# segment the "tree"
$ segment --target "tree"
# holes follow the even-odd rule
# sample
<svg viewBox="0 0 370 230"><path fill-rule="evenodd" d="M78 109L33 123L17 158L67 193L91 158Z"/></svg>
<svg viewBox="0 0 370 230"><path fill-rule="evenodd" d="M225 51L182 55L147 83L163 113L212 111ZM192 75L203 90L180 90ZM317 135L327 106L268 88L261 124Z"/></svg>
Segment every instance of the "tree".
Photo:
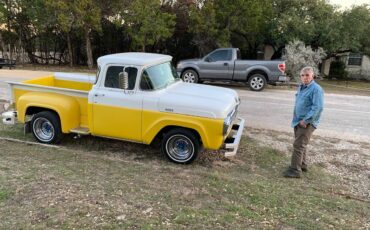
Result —
<svg viewBox="0 0 370 230"><path fill-rule="evenodd" d="M263 32L265 31L267 27L268 17L265 16L271 13L271 8L268 0L256 1L258 0L225 0L221 1L211 0L206 0L204 1L200 1L193 9L191 13L192 23L191 31L194 33L194 38L193 42L198 46L200 50L206 48L207 52L212 49L219 47L234 46L241 48L244 54L250 57L255 57L258 49L264 42Z"/></svg>
<svg viewBox="0 0 370 230"><path fill-rule="evenodd" d="M316 50L312 50L311 46L306 46L303 42L298 40L294 40L294 41L289 43L285 48L284 53L282 59L286 61L286 67L288 76L289 76L299 82L300 78L299 79L300 70L306 66L310 66L314 68L315 76L318 76L319 72L318 65L323 61L321 60L327 55L321 47Z"/></svg>
<svg viewBox="0 0 370 230"><path fill-rule="evenodd" d="M87 60L88 67L91 69L93 66L93 58L90 35L93 30L101 31L101 12L99 8L94 0L81 0L77 1L71 0L47 0L47 6L55 12L60 29L67 34L67 40L70 59L70 63L73 61L71 41L71 31L74 29L81 30L85 40L85 44Z"/></svg>
<svg viewBox="0 0 370 230"><path fill-rule="evenodd" d="M268 28L265 35L266 43L271 44L275 49L276 53L275 57L280 54L286 44L296 39L303 41L305 44L309 44L314 48L322 47L330 52L334 52L341 47L341 27L340 29L341 18L340 14L337 10L337 8L329 4L324 0L273 0L273 13L269 16L270 18Z"/></svg>
<svg viewBox="0 0 370 230"><path fill-rule="evenodd" d="M217 17L221 24L221 28L225 28L229 37L230 45L241 48L243 55L249 58L256 58L257 52L260 49L264 43L264 36L269 20L268 15L272 15L272 10L270 0L225 0L223 1L216 1Z"/></svg>
<svg viewBox="0 0 370 230"><path fill-rule="evenodd" d="M361 6L355 6L350 9L343 12L343 17L341 29L343 31L342 38L342 48L346 48L351 50L354 52L362 52L366 54L370 55L370 39L369 41L370 33L370 5L363 5Z"/></svg>
<svg viewBox="0 0 370 230"><path fill-rule="evenodd" d="M135 47L141 48L142 51L145 51L146 46L154 44L171 36L173 32L175 24L175 15L161 11L161 0L137 0L132 2L127 10L123 9L124 21L128 28L128 32L132 39Z"/></svg>
<svg viewBox="0 0 370 230"><path fill-rule="evenodd" d="M207 1L203 1L191 7L190 15L191 21L191 25L190 30L194 35L193 39L193 43L198 47L201 57L213 49L222 46L227 46L229 43L229 34L218 27L218 22L216 16L216 11L214 1L211 0Z"/></svg>
<svg viewBox="0 0 370 230"><path fill-rule="evenodd" d="M17 0L2 0L0 4L0 16L1 14L0 21L1 19L0 24L6 25L5 26L6 30L2 31L0 31L2 33L1 38L1 42L3 50L5 49L5 43L9 43L9 58L12 59L13 57L13 51L15 44L17 40L17 35L14 31L13 28L13 24L16 17L15 17L18 11L19 13L19 5Z"/></svg>

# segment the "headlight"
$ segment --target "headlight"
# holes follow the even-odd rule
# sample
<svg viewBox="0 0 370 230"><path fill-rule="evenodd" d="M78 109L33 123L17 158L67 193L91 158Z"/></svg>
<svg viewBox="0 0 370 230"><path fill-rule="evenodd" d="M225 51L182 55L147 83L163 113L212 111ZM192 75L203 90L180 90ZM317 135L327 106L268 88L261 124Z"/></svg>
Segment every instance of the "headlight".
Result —
<svg viewBox="0 0 370 230"><path fill-rule="evenodd" d="M178 63L177 66L177 68L182 68L182 63Z"/></svg>
<svg viewBox="0 0 370 230"><path fill-rule="evenodd" d="M232 120L230 116L229 115L226 119L225 117L223 128L223 135L226 135L229 128L231 124Z"/></svg>
<svg viewBox="0 0 370 230"><path fill-rule="evenodd" d="M238 105L233 109L235 110L232 110L224 120L223 131L223 135L226 135L228 130L229 130L229 128L235 118L236 118L237 114Z"/></svg>

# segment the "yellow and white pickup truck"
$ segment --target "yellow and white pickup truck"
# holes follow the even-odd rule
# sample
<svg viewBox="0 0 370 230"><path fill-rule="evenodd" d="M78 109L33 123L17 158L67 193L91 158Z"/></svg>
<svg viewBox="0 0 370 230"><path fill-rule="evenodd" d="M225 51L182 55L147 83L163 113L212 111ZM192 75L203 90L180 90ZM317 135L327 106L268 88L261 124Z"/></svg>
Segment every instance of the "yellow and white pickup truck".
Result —
<svg viewBox="0 0 370 230"><path fill-rule="evenodd" d="M214 150L225 149L225 156L232 156L236 154L244 127L244 119L236 117L240 101L237 94L234 90L211 86L184 83L177 75L176 71L171 64L172 57L167 55L144 53L122 53L109 55L98 58L98 72L96 76L89 76L81 74L61 73L25 81L20 83L14 82L8 82L10 86L10 97L15 109L2 114L4 124L13 124L17 121L25 124L25 130L33 133L34 137L41 143L52 144L60 142L63 134L72 133L79 135L91 135L142 143L149 144L157 137L161 139L161 151L172 161L178 163L191 163L203 148Z"/></svg>

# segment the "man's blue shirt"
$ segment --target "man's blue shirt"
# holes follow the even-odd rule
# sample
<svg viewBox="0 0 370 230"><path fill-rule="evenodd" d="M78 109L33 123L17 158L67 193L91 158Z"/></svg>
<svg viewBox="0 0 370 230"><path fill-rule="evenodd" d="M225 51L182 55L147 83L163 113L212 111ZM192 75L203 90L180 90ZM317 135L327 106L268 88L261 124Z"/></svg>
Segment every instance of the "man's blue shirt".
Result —
<svg viewBox="0 0 370 230"><path fill-rule="evenodd" d="M296 127L302 119L306 124L310 124L316 128L320 121L320 117L323 110L324 97L322 88L313 80L307 85L301 84L298 88L298 90L296 94L296 98L294 111L293 118L291 126Z"/></svg>

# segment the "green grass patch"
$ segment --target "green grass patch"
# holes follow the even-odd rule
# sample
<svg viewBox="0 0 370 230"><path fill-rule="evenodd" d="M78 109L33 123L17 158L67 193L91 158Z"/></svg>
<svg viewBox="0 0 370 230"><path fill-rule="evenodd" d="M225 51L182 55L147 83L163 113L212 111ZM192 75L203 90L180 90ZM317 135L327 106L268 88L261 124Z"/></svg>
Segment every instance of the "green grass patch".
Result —
<svg viewBox="0 0 370 230"><path fill-rule="evenodd" d="M6 200L10 195L10 193L6 190L2 188L0 188L0 202Z"/></svg>

